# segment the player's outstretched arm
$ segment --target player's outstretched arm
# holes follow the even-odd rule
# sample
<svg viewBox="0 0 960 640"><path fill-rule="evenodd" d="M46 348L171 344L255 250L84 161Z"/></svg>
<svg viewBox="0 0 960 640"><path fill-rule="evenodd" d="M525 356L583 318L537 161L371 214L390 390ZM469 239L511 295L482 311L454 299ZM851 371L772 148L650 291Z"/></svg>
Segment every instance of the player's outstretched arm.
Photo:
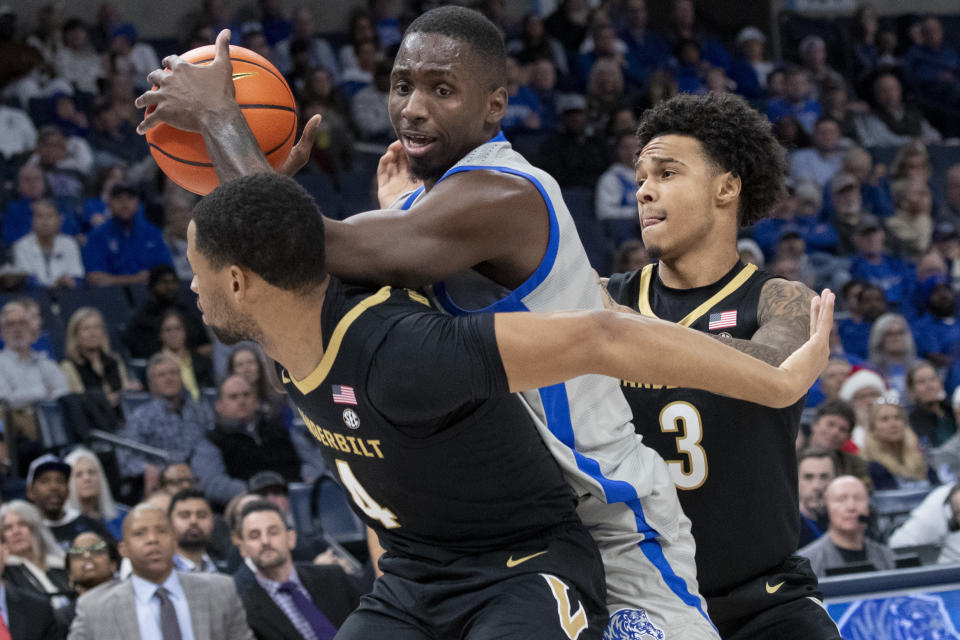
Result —
<svg viewBox="0 0 960 640"><path fill-rule="evenodd" d="M497 314L495 321L497 341L511 392L543 387L585 374L602 374L636 382L696 388L778 408L789 406L804 395L826 365L829 355L829 336L833 320L834 294L826 289L822 295L813 297L808 313L811 330L808 340L778 367L767 364L721 343L707 335L666 321L632 314L603 311Z"/></svg>

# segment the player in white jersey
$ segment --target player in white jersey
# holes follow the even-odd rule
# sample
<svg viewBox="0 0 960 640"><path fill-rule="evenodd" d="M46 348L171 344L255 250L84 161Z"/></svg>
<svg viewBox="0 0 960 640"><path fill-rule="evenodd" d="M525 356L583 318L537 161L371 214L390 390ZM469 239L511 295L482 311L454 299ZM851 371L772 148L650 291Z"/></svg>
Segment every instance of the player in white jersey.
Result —
<svg viewBox="0 0 960 640"><path fill-rule="evenodd" d="M420 287L432 285L435 299L450 311L602 309L603 298L555 181L514 153L498 129L508 101L503 87L505 52L498 30L478 13L455 7L445 7L425 13L409 26L394 64L388 107L400 143L381 162L381 203L400 194L408 170L422 182L423 189L403 200L407 210L378 211L326 223L328 270L346 280ZM600 547L606 569L611 638L655 637L716 638L696 585L693 541L665 463L635 435L627 406L614 379L586 376L524 395L544 438L580 498L579 513ZM234 101L229 62L224 49L212 65L192 66L173 57L164 61L170 72L154 71L148 79L160 88L138 97L137 106L158 106L139 128L142 132L161 120L183 129L202 132L221 181L269 169ZM295 152L305 153L309 146L300 144ZM217 45L227 46L223 32Z"/></svg>

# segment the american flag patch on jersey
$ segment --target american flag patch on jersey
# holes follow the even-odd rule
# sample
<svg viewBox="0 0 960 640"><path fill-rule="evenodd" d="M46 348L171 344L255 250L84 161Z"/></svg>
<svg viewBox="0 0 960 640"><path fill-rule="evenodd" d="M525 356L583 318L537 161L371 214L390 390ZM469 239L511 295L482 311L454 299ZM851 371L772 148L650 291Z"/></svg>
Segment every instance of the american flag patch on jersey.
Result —
<svg viewBox="0 0 960 640"><path fill-rule="evenodd" d="M708 330L712 330L733 327L737 326L737 311L735 310L722 311L724 312L710 314L708 321Z"/></svg>
<svg viewBox="0 0 960 640"><path fill-rule="evenodd" d="M357 405L356 395L353 387L345 385L332 385L332 393L333 401L338 404Z"/></svg>

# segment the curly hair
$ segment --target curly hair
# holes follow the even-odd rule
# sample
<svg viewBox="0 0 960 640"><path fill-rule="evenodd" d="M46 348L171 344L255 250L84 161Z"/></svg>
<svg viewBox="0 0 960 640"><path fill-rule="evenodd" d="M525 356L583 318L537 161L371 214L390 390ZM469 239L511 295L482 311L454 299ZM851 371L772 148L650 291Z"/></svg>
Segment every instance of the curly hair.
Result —
<svg viewBox="0 0 960 640"><path fill-rule="evenodd" d="M770 122L740 97L730 94L713 93L705 95L680 94L646 111L637 130L638 148L642 149L654 138L673 134L693 137L699 142L711 163L720 171L728 171L741 178L742 183L738 211L740 226L747 226L766 216L781 197L786 169L785 151L772 134Z"/></svg>

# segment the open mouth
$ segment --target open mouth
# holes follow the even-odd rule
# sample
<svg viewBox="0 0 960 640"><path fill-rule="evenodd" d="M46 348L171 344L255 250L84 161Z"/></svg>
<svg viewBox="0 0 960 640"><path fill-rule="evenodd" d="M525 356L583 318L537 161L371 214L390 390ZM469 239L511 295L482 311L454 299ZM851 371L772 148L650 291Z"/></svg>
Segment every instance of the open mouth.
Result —
<svg viewBox="0 0 960 640"><path fill-rule="evenodd" d="M416 134L405 134L401 134L401 140L404 148L408 155L413 156L421 156L427 153L434 145L436 141L434 137Z"/></svg>

